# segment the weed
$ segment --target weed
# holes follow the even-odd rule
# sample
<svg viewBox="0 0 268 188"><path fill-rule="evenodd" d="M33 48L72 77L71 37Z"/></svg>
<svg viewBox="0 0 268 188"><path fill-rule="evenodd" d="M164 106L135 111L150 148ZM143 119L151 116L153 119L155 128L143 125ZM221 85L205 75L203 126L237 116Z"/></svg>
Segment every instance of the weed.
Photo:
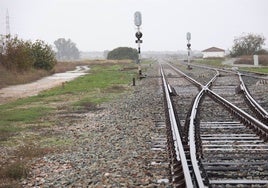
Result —
<svg viewBox="0 0 268 188"><path fill-rule="evenodd" d="M95 111L100 109L98 108L96 103L91 102L84 99L83 101L80 101L75 104L76 108L77 107L75 111L78 112L82 112L80 113L91 111Z"/></svg>
<svg viewBox="0 0 268 188"><path fill-rule="evenodd" d="M0 130L0 143L2 141L6 141L11 137L16 135L17 134L12 131L4 130L6 129L2 128Z"/></svg>
<svg viewBox="0 0 268 188"><path fill-rule="evenodd" d="M108 87L103 91L106 93L121 93L125 91L126 91L126 87L118 85L113 85L109 87Z"/></svg>
<svg viewBox="0 0 268 188"><path fill-rule="evenodd" d="M6 166L1 170L0 175L1 179L8 178L17 180L23 178L27 177L28 171L29 171L24 161L18 160L14 162L13 163Z"/></svg>
<svg viewBox="0 0 268 188"><path fill-rule="evenodd" d="M53 149L51 148L44 148L37 146L33 144L28 143L27 145L21 146L17 149L16 154L17 157L21 159L28 159L26 160L38 157L41 157L45 155L46 154L53 152Z"/></svg>
<svg viewBox="0 0 268 188"><path fill-rule="evenodd" d="M28 161L32 159L37 157L41 157L49 153L54 152L54 149L50 148L42 148L31 143L29 143L26 145L18 147L19 148L15 150L13 155L15 156L14 159L16 160L9 160L8 164L1 165L0 174L0 181L3 183L0 183L0 188L1 186L8 187L19 187L17 182L16 181L21 179L22 178L26 178L29 173L29 169L27 165Z"/></svg>

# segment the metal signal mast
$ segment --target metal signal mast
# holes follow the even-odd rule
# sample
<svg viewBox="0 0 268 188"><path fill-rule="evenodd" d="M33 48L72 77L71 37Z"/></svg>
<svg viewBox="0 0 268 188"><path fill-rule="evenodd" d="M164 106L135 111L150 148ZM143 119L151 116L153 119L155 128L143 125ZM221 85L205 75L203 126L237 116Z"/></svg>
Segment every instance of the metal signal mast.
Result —
<svg viewBox="0 0 268 188"><path fill-rule="evenodd" d="M9 16L8 9L6 12L6 37L8 38L10 35L10 29Z"/></svg>
<svg viewBox="0 0 268 188"><path fill-rule="evenodd" d="M140 45L142 42L141 37L142 39L142 34L140 30L140 27L142 23L142 17L140 12L138 10L136 13L135 11L134 18L134 23L137 27L137 31L135 35L137 39L135 42L138 44L138 63L137 61L138 65L138 72L141 79L142 72L141 69L141 64L140 49Z"/></svg>
<svg viewBox="0 0 268 188"><path fill-rule="evenodd" d="M191 69L190 65L191 51L191 42L190 44L191 37L191 33L189 32L187 32L186 36L187 42L188 40L187 44L188 56L187 54L188 60L188 64L187 68L190 69Z"/></svg>

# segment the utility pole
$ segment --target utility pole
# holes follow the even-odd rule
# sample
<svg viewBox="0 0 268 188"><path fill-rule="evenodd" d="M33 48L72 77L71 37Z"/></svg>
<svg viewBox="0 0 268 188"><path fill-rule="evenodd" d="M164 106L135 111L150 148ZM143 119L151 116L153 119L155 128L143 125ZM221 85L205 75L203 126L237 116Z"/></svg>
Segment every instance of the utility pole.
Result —
<svg viewBox="0 0 268 188"><path fill-rule="evenodd" d="M134 18L134 23L137 27L137 31L135 35L137 39L135 42L138 44L138 70L139 77L141 78L142 73L141 68L141 60L140 49L140 45L142 42L141 37L142 39L142 33L140 31L140 27L142 23L142 19L141 14L138 10L136 13L135 11Z"/></svg>
<svg viewBox="0 0 268 188"><path fill-rule="evenodd" d="M1 53L5 54L6 52L6 48L7 42L10 38L10 30L9 15L8 10L7 8L6 14L6 18L5 22L6 28L6 33L7 34L3 35L1 43L2 43L2 49L0 49L1 51Z"/></svg>

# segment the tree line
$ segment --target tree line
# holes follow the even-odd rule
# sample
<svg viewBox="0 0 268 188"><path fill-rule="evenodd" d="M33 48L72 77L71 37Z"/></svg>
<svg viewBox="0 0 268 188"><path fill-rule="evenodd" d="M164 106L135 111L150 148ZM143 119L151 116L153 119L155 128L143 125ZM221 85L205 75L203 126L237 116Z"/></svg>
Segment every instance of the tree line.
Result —
<svg viewBox="0 0 268 188"><path fill-rule="evenodd" d="M75 43L68 39L60 38L53 42L56 48L56 53L53 49L52 46L47 44L41 40L37 40L34 42L22 40L17 37L6 36L2 35L0 38L0 63L9 70L22 71L26 71L33 68L36 69L52 70L58 60L72 60L79 59L80 53ZM234 57L245 55L264 54L268 54L268 52L263 48L266 39L262 35L249 33L235 38L233 42L234 42L230 55ZM137 50L132 48L126 47L119 47L107 53L107 59L127 59L138 60L138 54Z"/></svg>
<svg viewBox="0 0 268 188"><path fill-rule="evenodd" d="M245 55L264 55L264 54L268 55L268 54L267 50L263 49L263 47L265 44L265 40L266 40L264 36L259 34L254 34L250 33L248 34L244 34L238 37L234 37L232 49L230 51L230 55L233 57L237 57ZM136 60L138 57L138 53L136 49L125 47L119 47L109 52L107 56L107 59L129 59Z"/></svg>

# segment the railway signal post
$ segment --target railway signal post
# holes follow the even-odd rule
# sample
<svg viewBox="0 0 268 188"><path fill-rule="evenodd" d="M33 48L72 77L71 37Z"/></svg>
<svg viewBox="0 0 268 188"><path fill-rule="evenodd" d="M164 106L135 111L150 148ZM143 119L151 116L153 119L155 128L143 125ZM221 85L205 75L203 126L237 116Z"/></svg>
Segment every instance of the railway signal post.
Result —
<svg viewBox="0 0 268 188"><path fill-rule="evenodd" d="M137 40L135 41L138 45L138 72L140 79L142 74L141 67L141 60L140 49L140 45L142 42L141 37L142 39L142 34L140 30L140 27L142 23L142 19L141 14L138 10L136 13L135 11L134 18L134 23L137 27L137 31L135 35L137 39Z"/></svg>
<svg viewBox="0 0 268 188"><path fill-rule="evenodd" d="M191 38L191 33L189 32L188 31L186 35L187 41L187 47L188 53L187 57L188 67L186 68L191 69L190 64L191 50L191 46L190 42Z"/></svg>

